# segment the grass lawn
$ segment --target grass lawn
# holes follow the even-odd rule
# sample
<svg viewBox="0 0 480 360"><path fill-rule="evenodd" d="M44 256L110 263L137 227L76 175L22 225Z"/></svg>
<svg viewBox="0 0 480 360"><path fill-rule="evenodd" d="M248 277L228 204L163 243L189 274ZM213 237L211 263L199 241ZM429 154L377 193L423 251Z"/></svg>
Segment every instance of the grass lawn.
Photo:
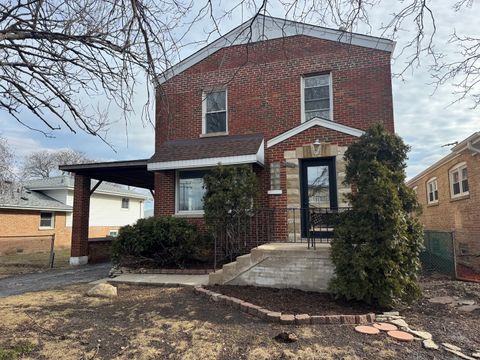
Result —
<svg viewBox="0 0 480 360"><path fill-rule="evenodd" d="M34 253L17 253L0 256L0 278L13 275L46 270L49 268L49 252L38 252ZM64 268L69 266L70 249L56 249L55 251L54 268Z"/></svg>
<svg viewBox="0 0 480 360"><path fill-rule="evenodd" d="M452 355L442 350L433 352L422 348L421 342L403 343L390 339L384 334L369 336L356 333L352 325L321 325L289 326L267 323L233 309L211 302L204 298L194 295L192 289L185 288L138 287L119 284L117 299L88 298L83 295L89 285L76 285L57 290L32 293L0 299L0 353L16 349L28 358L41 359L186 359L249 359L253 360L274 359L452 359ZM437 342L451 342L467 349L480 348L480 339L478 327L480 313L460 314L446 306L433 305L423 299L406 311L406 321L431 332ZM448 289L462 297L480 295L480 285L476 284L459 287L454 282L452 286L443 283L429 283L428 293L443 293ZM290 344L277 343L272 337L283 331L294 331L300 339Z"/></svg>

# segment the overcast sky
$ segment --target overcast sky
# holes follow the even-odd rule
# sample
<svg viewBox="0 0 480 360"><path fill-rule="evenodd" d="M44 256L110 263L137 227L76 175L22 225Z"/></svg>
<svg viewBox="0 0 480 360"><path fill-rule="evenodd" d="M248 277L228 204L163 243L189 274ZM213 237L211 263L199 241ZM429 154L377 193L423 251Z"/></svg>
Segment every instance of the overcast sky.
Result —
<svg viewBox="0 0 480 360"><path fill-rule="evenodd" d="M472 109L472 103L467 100L448 106L456 98L452 94L453 89L449 84L433 93L433 88L428 70L428 60L412 73L407 73L404 79L393 78L393 93L396 130L412 148L408 165L408 176L411 177L449 152L449 148L441 145L464 139L472 133L480 130L480 111ZM85 152L92 159L108 161L113 160L146 158L152 156L154 149L154 130L151 125L142 123L141 112L146 93L144 86L139 86L135 101L136 114L131 114L128 124L128 139L125 121L121 120L120 112L112 108L109 114L109 120L114 123L109 131L108 140L115 148L115 153L97 138L83 133L74 134L65 130L55 132L55 138L46 138L42 134L33 132L20 125L6 113L0 111L0 134L7 138L18 157L42 149L60 149L68 147ZM460 14L451 11L447 5L449 1L435 1L438 33L435 45L455 57L455 48L448 41L449 36L455 29L458 34L469 35L480 37L478 22L479 5L474 3L473 8ZM369 32L374 35L380 35L379 26L390 19L391 7L387 9L377 7L372 15L371 30L361 27L358 32ZM400 32L394 56L399 54L404 43L411 35L412 28L405 24L404 30ZM221 29L223 33L240 24L242 19L237 17L224 22ZM405 57L393 61L392 69L395 74L403 68ZM182 50L182 57L187 56L199 48L192 46ZM32 115L25 111L22 116L27 122L32 120ZM277 9L269 9L272 15L285 16ZM201 36L201 31L192 31L191 38ZM398 2L387 1L383 4L395 4Z"/></svg>

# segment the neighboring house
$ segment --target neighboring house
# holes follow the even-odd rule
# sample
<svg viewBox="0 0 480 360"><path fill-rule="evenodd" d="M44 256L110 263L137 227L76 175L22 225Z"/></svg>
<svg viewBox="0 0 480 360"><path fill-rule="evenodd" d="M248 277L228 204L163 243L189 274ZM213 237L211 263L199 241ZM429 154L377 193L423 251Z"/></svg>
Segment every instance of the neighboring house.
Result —
<svg viewBox="0 0 480 360"><path fill-rule="evenodd" d="M57 247L70 247L72 230L72 221L74 178L68 175L27 181L20 186L12 186L10 190L0 195L0 236L34 236L55 234L55 243ZM138 192L113 184L102 182L95 190L91 198L88 235L89 238L116 236L119 228L124 225L133 223L144 216L143 209L147 196Z"/></svg>
<svg viewBox="0 0 480 360"><path fill-rule="evenodd" d="M259 15L253 22L249 20L166 71L159 80L162 90L157 92L155 152L151 159L110 163L63 166L61 170L73 172L79 181L75 190L88 201L86 194L91 179L101 179L148 188L154 192L154 216L171 215L187 218L198 223L203 223L203 175L218 164L231 165L249 164L259 176L261 208L278 209L272 232L272 241L292 241L294 223L301 224L301 236L306 237L310 228L309 218L297 212L283 211L289 208L316 208L337 209L348 205L345 195L352 190L343 184L345 176L344 154L347 148L373 124L379 123L394 132L390 63L395 43L389 40ZM76 248L71 254L81 263L87 260L84 244L86 235L84 229L74 241ZM80 205L73 212L80 228L85 228L87 221Z"/></svg>
<svg viewBox="0 0 480 360"><path fill-rule="evenodd" d="M480 138L480 132L476 132L451 149L452 152L408 181L408 185L414 189L417 194L418 200L423 208L421 220L426 230L455 231L456 251L458 261L464 265L471 266L475 271L480 271Z"/></svg>

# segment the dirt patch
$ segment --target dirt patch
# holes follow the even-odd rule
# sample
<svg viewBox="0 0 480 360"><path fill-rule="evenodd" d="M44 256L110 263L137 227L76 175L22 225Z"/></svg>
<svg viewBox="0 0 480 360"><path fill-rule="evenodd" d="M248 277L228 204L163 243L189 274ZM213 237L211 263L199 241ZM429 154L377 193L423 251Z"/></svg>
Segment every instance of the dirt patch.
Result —
<svg viewBox="0 0 480 360"><path fill-rule="evenodd" d="M0 350L16 349L22 343L32 344L27 357L37 359L210 359L220 360L235 359L390 359L451 359L450 354L440 351L434 353L422 348L420 342L405 344L389 339L383 334L373 337L356 333L351 325L323 325L289 326L267 323L235 310L194 295L192 289L178 288L139 287L119 285L117 299L99 299L84 297L84 292L91 286L85 285L75 285L59 290L32 293L0 299ZM290 344L279 343L272 339L279 333L286 330L295 332L300 340ZM434 322L436 318L419 312L417 319L410 308L409 317L422 324L431 317ZM465 342L472 346L479 338L477 333L465 331ZM455 343L456 335L446 333L442 340ZM471 329L478 324L478 319L470 324Z"/></svg>
<svg viewBox="0 0 480 360"><path fill-rule="evenodd" d="M243 286L215 285L206 288L221 294L234 297L263 307L273 311L292 314L329 315L351 315L364 314L372 312L378 312L379 310L361 303L349 302L335 300L330 294L324 293L309 292L293 289L279 289L263 287Z"/></svg>

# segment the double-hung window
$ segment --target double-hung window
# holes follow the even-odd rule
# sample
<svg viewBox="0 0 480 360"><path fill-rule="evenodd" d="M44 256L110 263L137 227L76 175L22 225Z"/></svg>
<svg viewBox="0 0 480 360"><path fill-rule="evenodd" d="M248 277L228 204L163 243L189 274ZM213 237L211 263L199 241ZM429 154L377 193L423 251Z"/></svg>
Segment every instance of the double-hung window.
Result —
<svg viewBox="0 0 480 360"><path fill-rule="evenodd" d="M205 191L203 178L207 171L205 170L194 170L190 171L178 171L177 194L177 212L203 212L203 198Z"/></svg>
<svg viewBox="0 0 480 360"><path fill-rule="evenodd" d="M54 213L52 212L41 212L40 215L40 229L53 229L54 227Z"/></svg>
<svg viewBox="0 0 480 360"><path fill-rule="evenodd" d="M204 92L202 108L203 110L203 134L224 134L228 132L227 103L227 90L217 90L219 91Z"/></svg>
<svg viewBox="0 0 480 360"><path fill-rule="evenodd" d="M453 198L469 194L468 173L467 167L465 163L457 164L453 169L450 170L450 184L451 194L452 198Z"/></svg>
<svg viewBox="0 0 480 360"><path fill-rule="evenodd" d="M431 178L427 183L427 197L428 195L427 202L430 204L437 203L438 201L438 185L437 178Z"/></svg>
<svg viewBox="0 0 480 360"><path fill-rule="evenodd" d="M121 208L126 210L129 209L129 198L122 198L121 207Z"/></svg>
<svg viewBox="0 0 480 360"><path fill-rule="evenodd" d="M308 121L317 117L329 120L332 120L331 75L329 74L321 74L323 75L307 76L302 78L303 115L303 121Z"/></svg>

